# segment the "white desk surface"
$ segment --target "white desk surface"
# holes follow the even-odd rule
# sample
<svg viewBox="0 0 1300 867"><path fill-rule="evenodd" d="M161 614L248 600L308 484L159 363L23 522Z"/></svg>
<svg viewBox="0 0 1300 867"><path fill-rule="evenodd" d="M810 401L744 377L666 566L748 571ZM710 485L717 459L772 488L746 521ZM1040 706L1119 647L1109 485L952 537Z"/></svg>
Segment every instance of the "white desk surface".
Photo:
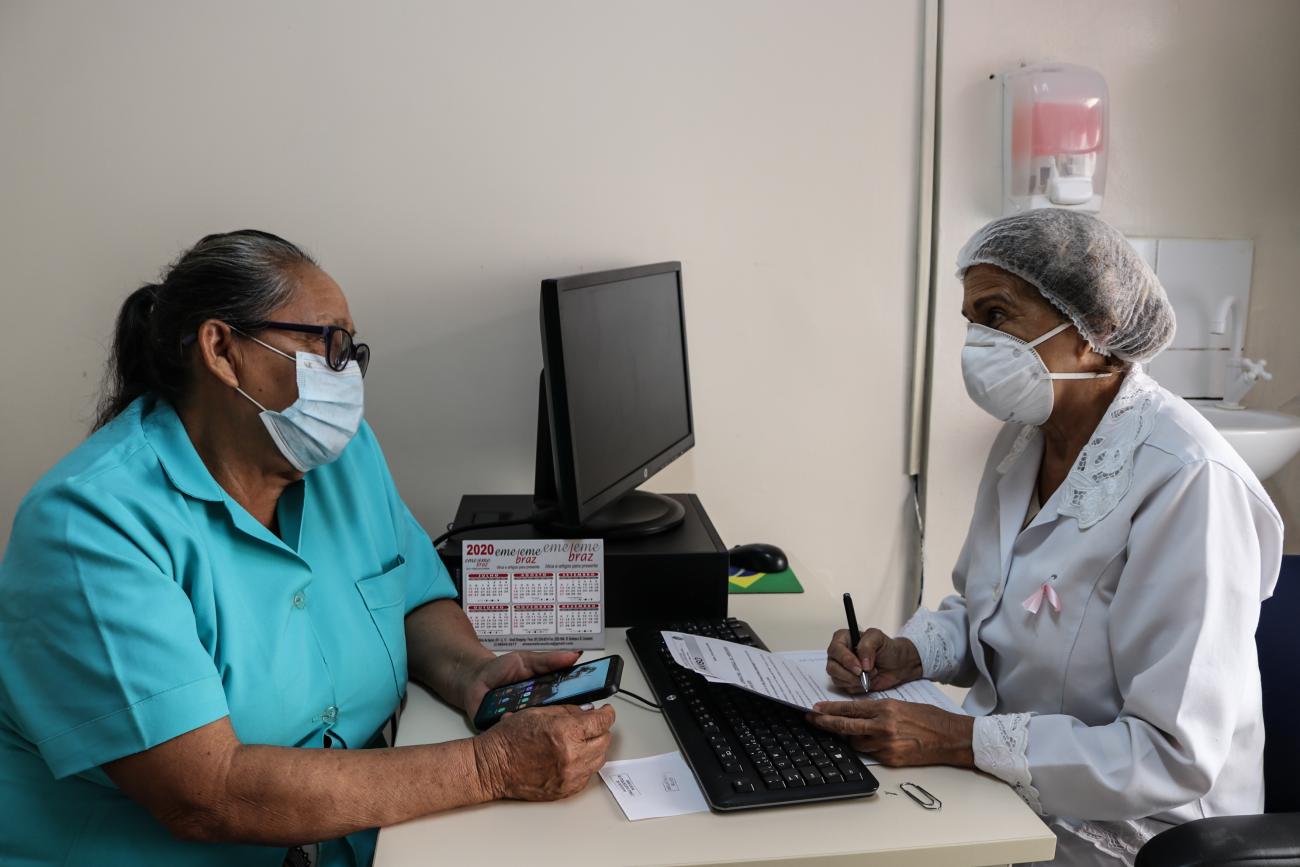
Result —
<svg viewBox="0 0 1300 867"><path fill-rule="evenodd" d="M1052 859L1055 836L1006 784L978 772L947 767L891 769L872 765L881 790L871 798L810 805L741 811L727 814L703 813L629 823L597 775L579 795L559 802L537 803L506 801L446 812L381 830L374 867L400 867L404 865L525 863L531 867L609 867L615 865L761 864L765 867L800 864L917 867L966 867ZM843 611L839 597L811 586L805 594L763 594L731 596L730 614L748 620L772 650L799 650L824 646ZM677 749L673 737L658 713L622 696L610 699L618 714L609 759L640 758ZM465 717L413 683L397 735L397 745L441 742L473 734ZM607 632L607 649L588 656L618 653L625 657L623 680L627 687L650 698L651 694L619 628ZM902 781L914 781L944 802L941 811L925 811L904 795L887 795Z"/></svg>

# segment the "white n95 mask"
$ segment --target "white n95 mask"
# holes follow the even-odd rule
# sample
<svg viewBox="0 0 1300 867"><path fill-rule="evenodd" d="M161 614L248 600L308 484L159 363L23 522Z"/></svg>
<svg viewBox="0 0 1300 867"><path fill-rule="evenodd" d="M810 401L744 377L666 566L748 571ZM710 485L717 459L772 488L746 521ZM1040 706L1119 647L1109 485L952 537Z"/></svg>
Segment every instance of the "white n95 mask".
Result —
<svg viewBox="0 0 1300 867"><path fill-rule="evenodd" d="M1052 373L1033 348L1070 327L1066 321L1032 341L1027 342L1004 332L976 323L969 324L967 338L962 353L962 371L968 394L976 404L999 420L1031 425L1041 425L1051 416L1054 402L1052 380L1078 380L1108 377L1112 373Z"/></svg>
<svg viewBox="0 0 1300 867"><path fill-rule="evenodd" d="M364 408L363 378L358 363L352 359L341 372L333 370L324 357L300 350L291 356L256 338L245 335L263 346L295 362L299 397L283 411L268 410L240 388L235 389L261 410L260 417L279 451L301 473L336 460L358 431Z"/></svg>

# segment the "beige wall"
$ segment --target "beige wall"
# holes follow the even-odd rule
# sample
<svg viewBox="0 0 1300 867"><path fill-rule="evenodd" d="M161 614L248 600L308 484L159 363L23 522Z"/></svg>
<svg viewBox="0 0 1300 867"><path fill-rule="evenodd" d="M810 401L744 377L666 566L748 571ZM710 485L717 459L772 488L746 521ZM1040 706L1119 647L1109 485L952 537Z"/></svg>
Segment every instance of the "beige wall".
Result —
<svg viewBox="0 0 1300 867"><path fill-rule="evenodd" d="M1065 61L1095 67L1107 79L1111 100L1110 166L1103 217L1130 235L1252 239L1256 246L1246 352L1252 358L1266 357L1276 378L1251 392L1248 405L1300 412L1300 281L1300 173L1294 169L1300 132L1300 4L1289 0L1145 0L1141 3L1106 0L963 0L944 3L937 304L929 444L927 590L930 605L952 588L947 578L964 535L985 453L997 426L966 398L959 371L964 322L959 314L961 288L952 271L958 249L979 226L1000 214L1000 84L989 77L1028 62ZM1290 527L1300 528L1300 459L1267 484ZM1300 551L1300 529L1289 533L1288 551Z"/></svg>
<svg viewBox="0 0 1300 867"><path fill-rule="evenodd" d="M537 294L542 277L670 258L683 259L699 446L652 485L699 492L728 543L767 539L787 546L805 578L825 588L855 589L875 621L898 622L911 550L904 445L911 326L921 31L920 2L642 2L271 3L237 2L0 3L0 277L6 314L5 361L1 366L0 546L25 489L84 436L114 314L124 296L204 232L262 226L308 245L345 288L362 331L374 346L367 407L407 500L430 530L449 520L461 492L531 491L538 351Z"/></svg>

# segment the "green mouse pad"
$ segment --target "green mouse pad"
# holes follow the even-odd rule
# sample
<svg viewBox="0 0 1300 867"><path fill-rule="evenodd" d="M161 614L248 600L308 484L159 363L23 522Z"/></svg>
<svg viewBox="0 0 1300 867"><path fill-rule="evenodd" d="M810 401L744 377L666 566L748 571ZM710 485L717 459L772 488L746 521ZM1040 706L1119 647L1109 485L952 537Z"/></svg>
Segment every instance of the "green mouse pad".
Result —
<svg viewBox="0 0 1300 867"><path fill-rule="evenodd" d="M788 568L780 573L768 573L754 572L734 567L730 569L728 590L732 594L763 593L803 593L803 588L792 570Z"/></svg>

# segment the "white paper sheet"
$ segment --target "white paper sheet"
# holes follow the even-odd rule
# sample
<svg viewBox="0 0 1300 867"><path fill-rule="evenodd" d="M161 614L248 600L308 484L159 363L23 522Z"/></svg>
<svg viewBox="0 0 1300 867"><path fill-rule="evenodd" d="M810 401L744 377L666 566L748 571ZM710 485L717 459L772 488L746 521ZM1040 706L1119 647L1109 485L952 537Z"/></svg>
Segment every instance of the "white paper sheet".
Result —
<svg viewBox="0 0 1300 867"><path fill-rule="evenodd" d="M633 821L708 811L708 805L689 767L678 751L646 758L609 762L598 772L623 811L627 819Z"/></svg>
<svg viewBox="0 0 1300 867"><path fill-rule="evenodd" d="M674 660L680 665L701 674L713 682L727 683L800 709L810 710L817 701L834 700L839 697L827 693L820 677L811 676L803 666L791 662L778 655L754 647L686 633L663 631L662 635Z"/></svg>
<svg viewBox="0 0 1300 867"><path fill-rule="evenodd" d="M877 699L894 699L932 705L954 713L965 714L963 710L936 686L932 681L920 680L906 683L894 688L869 693L869 697ZM860 694L852 694L835 686L826 672L826 652L822 650L785 652L778 654L789 663L799 667L813 677L820 676L823 688L829 696L828 700L855 700L863 698ZM867 753L857 753L859 760L865 765L879 765L879 761Z"/></svg>
<svg viewBox="0 0 1300 867"><path fill-rule="evenodd" d="M892 699L932 705L954 713L966 713L931 681L917 680L886 690L869 692L869 698L882 699ZM776 655L797 666L812 678L819 680L828 697L820 700L853 700L862 698L862 694L853 694L835 687L825 670L827 653L823 650L781 652Z"/></svg>
<svg viewBox="0 0 1300 867"><path fill-rule="evenodd" d="M800 709L809 710L819 701L853 700L863 697L837 689L825 671L826 655L824 650L773 653L744 645L691 634L663 631L663 637L675 661L714 682L727 683ZM878 699L895 699L932 705L956 713L964 712L930 681L914 681L889 690L871 692L868 697Z"/></svg>

